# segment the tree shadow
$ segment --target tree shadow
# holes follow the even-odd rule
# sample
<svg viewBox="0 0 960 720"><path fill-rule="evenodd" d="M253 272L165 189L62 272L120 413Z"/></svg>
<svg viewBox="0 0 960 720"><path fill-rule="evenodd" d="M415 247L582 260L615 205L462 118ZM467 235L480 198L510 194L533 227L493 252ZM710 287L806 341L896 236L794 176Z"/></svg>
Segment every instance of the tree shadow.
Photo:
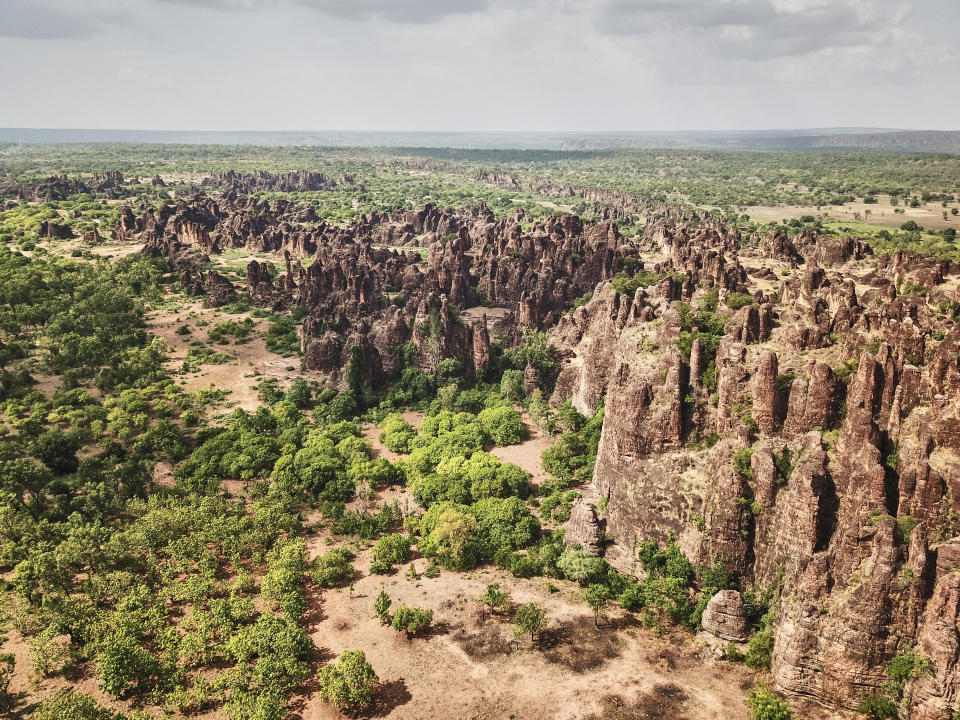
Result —
<svg viewBox="0 0 960 720"><path fill-rule="evenodd" d="M324 609L324 602L320 593L309 593L306 600L306 611L303 620L307 628L314 629L321 623L327 619Z"/></svg>
<svg viewBox="0 0 960 720"><path fill-rule="evenodd" d="M403 678L382 682L375 694L374 703L358 716L364 718L378 718L385 717L397 708L403 706L413 698Z"/></svg>
<svg viewBox="0 0 960 720"><path fill-rule="evenodd" d="M576 673L581 673L598 668L607 661L620 657L622 650L617 634L604 627L599 629L595 627L593 617L583 616L547 629L540 633L535 644L549 663L559 665Z"/></svg>

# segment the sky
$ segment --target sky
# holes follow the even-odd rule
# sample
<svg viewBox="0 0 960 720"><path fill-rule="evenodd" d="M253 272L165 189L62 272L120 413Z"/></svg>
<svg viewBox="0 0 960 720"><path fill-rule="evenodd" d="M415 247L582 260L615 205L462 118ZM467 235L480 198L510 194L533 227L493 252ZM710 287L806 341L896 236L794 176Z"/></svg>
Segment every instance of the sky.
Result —
<svg viewBox="0 0 960 720"><path fill-rule="evenodd" d="M101 128L182 130L685 131L859 126L960 130L960 0L343 0L0 0L0 127Z"/></svg>

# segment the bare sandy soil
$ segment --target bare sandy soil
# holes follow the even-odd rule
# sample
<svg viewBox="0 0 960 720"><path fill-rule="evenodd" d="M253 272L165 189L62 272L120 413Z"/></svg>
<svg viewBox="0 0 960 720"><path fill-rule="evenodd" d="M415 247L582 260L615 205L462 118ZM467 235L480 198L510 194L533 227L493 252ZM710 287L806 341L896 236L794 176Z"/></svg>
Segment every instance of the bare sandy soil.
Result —
<svg viewBox="0 0 960 720"><path fill-rule="evenodd" d="M378 426L371 424L365 424L362 428L362 434L364 438L370 441L372 454L374 458L382 457L392 462L396 460L401 456L388 448L381 442L379 438L381 431ZM406 411L401 414L406 422L419 431L424 415L422 412L414 411Z"/></svg>
<svg viewBox="0 0 960 720"><path fill-rule="evenodd" d="M549 474L543 468L541 462L542 453L550 446L551 440L549 436L545 436L536 424L528 416L524 411L523 418L530 434L530 438L516 445L501 447L494 447L489 452L502 461L515 464L531 474L533 484L538 486L545 480L549 478Z"/></svg>
<svg viewBox="0 0 960 720"><path fill-rule="evenodd" d="M231 337L229 344L213 343L208 340L208 330L218 323L233 320L239 322L250 316L249 312L237 314L229 314L217 309L203 307L202 300L182 301L176 310L165 309L152 311L147 315L147 331L164 339L170 350L170 358L167 367L179 380L185 392L194 392L201 388L230 390L227 402L252 413L260 404L255 386L261 377L278 377L283 388L298 375L308 379L325 380L321 374L300 369L300 358L284 358L266 349L264 335L269 323L265 318L253 318L254 329L246 342L236 344ZM203 365L198 372L179 376L179 370L193 341L202 341L215 350L229 354L231 358L228 362L218 365ZM191 328L191 334L179 335L175 331L184 324ZM203 327L196 326L200 320L210 323Z"/></svg>
<svg viewBox="0 0 960 720"><path fill-rule="evenodd" d="M906 221L913 220L924 228L941 229L952 227L960 228L960 217L951 215L950 209L958 206L956 202L948 204L947 208L932 202L918 208L899 206L903 213L894 213L895 207L890 205L889 196L878 196L878 204L866 204L861 201L848 203L842 206L822 206L819 210L814 206L746 206L741 210L755 221L777 221L785 219L799 218L806 215L817 217L823 216L840 220L856 221L855 214L859 213L861 221L873 225L897 228ZM944 209L948 214L948 221L943 219ZM864 215L867 210L870 214Z"/></svg>
<svg viewBox="0 0 960 720"><path fill-rule="evenodd" d="M554 581L558 591L551 593L543 579L522 580L492 568L465 574L442 571L438 578L408 579L403 568L394 576L368 576L369 551L360 552L354 562L363 575L351 588L326 591L311 598L310 631L324 658L331 660L347 649L363 649L383 684L375 706L366 716L398 719L447 718L508 718L572 720L589 717L642 717L675 720L740 719L749 716L742 700L755 680L752 672L741 666L703 661L691 637L679 634L663 638L638 626L632 617L612 608L598 630L574 583ZM492 581L510 589L514 604L537 601L547 612L551 625L533 645L528 636L515 641L507 615L482 618L476 599ZM373 619L372 604L382 588L395 602L434 610L434 629L426 637L410 639ZM310 693L293 704L304 720L323 720L346 717ZM609 715L610 707L639 704L663 705L663 714ZM427 562L421 558L414 563L421 573Z"/></svg>

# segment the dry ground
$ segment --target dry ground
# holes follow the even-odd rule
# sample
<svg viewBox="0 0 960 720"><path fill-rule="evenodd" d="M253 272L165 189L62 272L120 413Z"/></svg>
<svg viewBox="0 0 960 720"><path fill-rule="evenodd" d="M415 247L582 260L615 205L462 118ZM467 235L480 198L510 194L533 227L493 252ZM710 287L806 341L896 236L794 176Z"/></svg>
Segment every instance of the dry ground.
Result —
<svg viewBox="0 0 960 720"><path fill-rule="evenodd" d="M201 389L219 389L231 391L226 402L250 412L255 411L260 404L255 386L261 377L274 377L280 379L282 387L298 375L309 379L324 380L320 374L300 369L300 358L284 358L266 349L264 335L269 324L268 318L253 318L254 329L246 342L236 344L231 336L229 344L209 342L208 332L215 324L232 320L239 322L250 316L249 312L230 314L216 308L204 308L202 299L179 302L176 310L168 309L155 310L147 313L147 328L149 333L163 339L168 344L170 357L167 367L188 393ZM193 341L202 341L214 350L231 355L229 362L218 365L203 365L198 372L179 376L179 370ZM185 323L193 331L188 335L177 335L176 330ZM196 325L201 320L210 324L201 328Z"/></svg>
<svg viewBox="0 0 960 720"><path fill-rule="evenodd" d="M850 202L842 206L822 206L819 210L814 206L791 206L787 205L765 206L748 206L741 208L741 212L747 214L752 220L765 222L796 218L808 215L816 217L824 216L841 220L854 221L856 212L860 214L860 221L879 226L897 228L906 221L913 220L920 226L931 229L960 228L960 217L950 215L950 209L958 206L956 202L949 203L947 208L942 207L939 202L932 202L918 208L899 205L903 213L894 213L895 207L890 205L889 196L878 196L878 204L866 204L861 201ZM948 212L948 221L943 219L943 210ZM865 211L870 211L870 216L864 216Z"/></svg>
<svg viewBox="0 0 960 720"><path fill-rule="evenodd" d="M310 600L310 632L323 657L333 659L345 650L363 649L384 684L375 706L366 716L399 719L443 718L458 719L502 718L574 720L592 715L607 718L610 704L662 704L664 712L635 716L668 720L742 719L749 716L742 700L755 679L745 667L702 660L692 638L683 634L662 637L639 627L633 617L613 609L598 630L574 583L553 581L558 590L550 593L545 579L518 579L493 568L465 574L442 571L438 578L409 579L403 567L394 576L368 576L370 550L362 550L354 561L362 576L349 588L316 593ZM535 601L546 610L551 624L536 643L514 639L506 614L483 618L475 600L491 581L510 589L514 604ZM409 639L373 618L372 603L382 588L395 602L434 610L434 629L426 637ZM310 693L294 702L302 720L323 720L346 717ZM413 562L421 574L427 561L419 559Z"/></svg>

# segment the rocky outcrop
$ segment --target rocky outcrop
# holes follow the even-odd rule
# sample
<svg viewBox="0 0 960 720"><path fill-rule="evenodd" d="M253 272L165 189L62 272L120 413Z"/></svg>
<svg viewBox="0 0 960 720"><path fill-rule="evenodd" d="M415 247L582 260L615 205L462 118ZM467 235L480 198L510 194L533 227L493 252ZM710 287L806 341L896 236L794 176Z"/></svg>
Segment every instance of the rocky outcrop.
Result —
<svg viewBox="0 0 960 720"><path fill-rule="evenodd" d="M65 239L70 239L75 236L69 225L58 223L51 221L44 221L38 226L37 233L40 238Z"/></svg>
<svg viewBox="0 0 960 720"><path fill-rule="evenodd" d="M680 231L666 222L645 238L671 260L655 266L658 273L685 270L684 282L663 281L626 296L601 283L588 304L563 317L551 335L564 358L553 401L570 398L582 413L606 406L592 489L607 500L605 533L614 541L604 556L622 572L640 573L635 549L640 541L676 539L684 553L703 566L720 562L744 591L782 590L773 626L773 681L779 690L829 707L855 709L863 696L880 691L890 659L911 646L930 656L934 672L909 685L910 718L937 718L960 695L960 635L956 630L960 592L960 552L954 552L960 506L960 333L953 318L931 311L920 295L905 297L895 291L911 271L904 257L882 260L875 269L856 264L869 252L855 242L828 240L816 248L817 235L771 238L758 252L789 270L778 293L754 289L753 283L779 281L777 273L744 273L714 260L737 255L723 233ZM688 319L709 288L717 288L721 314L726 292L749 292L755 303L727 316L722 335L708 336ZM956 276L951 265L918 261L919 270L909 277L936 287ZM717 623L708 612L703 625Z"/></svg>
<svg viewBox="0 0 960 720"><path fill-rule="evenodd" d="M740 593L735 590L722 590L712 597L704 610L701 623L703 630L723 640L738 643L744 642L749 638L750 629L745 606Z"/></svg>
<svg viewBox="0 0 960 720"><path fill-rule="evenodd" d="M600 555L602 551L600 525L596 516L593 505L581 498L574 501L571 507L570 517L565 526L564 544L575 544L593 555Z"/></svg>
<svg viewBox="0 0 960 720"><path fill-rule="evenodd" d="M232 170L217 172L202 180L202 185L220 187L240 193L250 193L258 191L309 192L336 188L338 183L322 173L304 170L294 171L279 175L260 170L249 173L242 173Z"/></svg>

